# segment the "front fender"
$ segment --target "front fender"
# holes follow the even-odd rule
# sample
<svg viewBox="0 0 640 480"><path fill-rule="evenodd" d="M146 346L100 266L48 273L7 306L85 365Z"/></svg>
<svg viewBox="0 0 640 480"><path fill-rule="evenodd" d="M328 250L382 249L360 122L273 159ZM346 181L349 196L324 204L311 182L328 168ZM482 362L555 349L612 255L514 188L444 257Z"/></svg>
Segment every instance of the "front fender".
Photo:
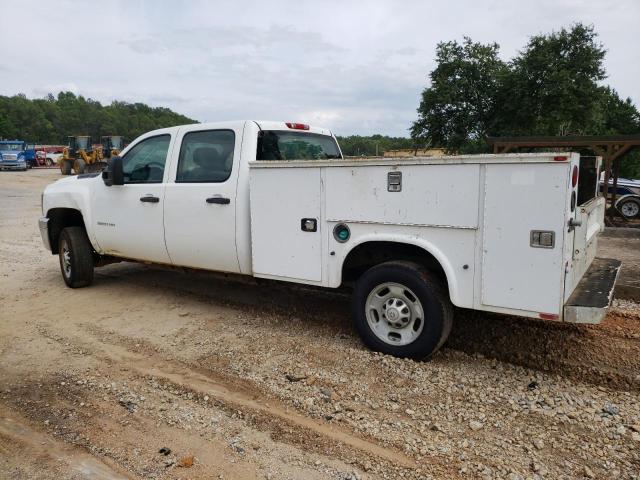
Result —
<svg viewBox="0 0 640 480"><path fill-rule="evenodd" d="M79 179L75 176L59 180L47 186L43 193L43 214L47 217L50 210L57 208L65 208L77 210L81 213L89 240L96 251L100 254L101 250L94 228L95 223L93 217L91 205L93 186L96 180L102 181L100 177Z"/></svg>

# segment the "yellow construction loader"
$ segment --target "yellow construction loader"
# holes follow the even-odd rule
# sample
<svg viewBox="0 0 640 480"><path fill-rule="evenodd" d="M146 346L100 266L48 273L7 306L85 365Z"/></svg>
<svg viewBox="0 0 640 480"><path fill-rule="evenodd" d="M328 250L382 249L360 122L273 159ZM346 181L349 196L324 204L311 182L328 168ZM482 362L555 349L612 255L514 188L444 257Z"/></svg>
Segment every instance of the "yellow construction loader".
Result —
<svg viewBox="0 0 640 480"><path fill-rule="evenodd" d="M101 139L101 148L96 148L91 144L91 140L89 136L69 136L68 146L64 149L63 154L58 161L59 166L63 175L80 174L87 172L98 172L105 168L107 164L104 160L119 154L122 149L123 143L123 136L103 136Z"/></svg>

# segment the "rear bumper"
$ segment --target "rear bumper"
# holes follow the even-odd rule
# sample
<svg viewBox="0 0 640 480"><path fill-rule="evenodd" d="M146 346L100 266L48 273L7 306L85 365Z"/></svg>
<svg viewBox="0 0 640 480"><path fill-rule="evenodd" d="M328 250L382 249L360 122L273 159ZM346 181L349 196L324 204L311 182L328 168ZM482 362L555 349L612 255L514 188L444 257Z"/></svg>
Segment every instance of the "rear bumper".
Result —
<svg viewBox="0 0 640 480"><path fill-rule="evenodd" d="M564 307L564 321L572 323L595 324L602 322L613 299L613 292L621 264L619 260L599 258L595 258L591 265L578 284Z"/></svg>
<svg viewBox="0 0 640 480"><path fill-rule="evenodd" d="M40 232L42 239L44 245L47 250L51 251L51 247L49 235L48 226L49 219L45 217L41 217L38 222Z"/></svg>

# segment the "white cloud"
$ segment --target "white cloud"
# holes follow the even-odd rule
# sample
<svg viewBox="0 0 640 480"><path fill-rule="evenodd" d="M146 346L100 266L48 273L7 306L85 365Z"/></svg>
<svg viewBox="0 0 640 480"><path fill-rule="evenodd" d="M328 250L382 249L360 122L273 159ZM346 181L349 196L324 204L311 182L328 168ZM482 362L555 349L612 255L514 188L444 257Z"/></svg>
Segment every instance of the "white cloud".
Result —
<svg viewBox="0 0 640 480"><path fill-rule="evenodd" d="M594 24L608 50L606 62L609 83L624 96L631 96L637 104L640 99L640 63L632 61L640 57L640 43L635 41L640 4L637 0L620 0L609 2L564 1L506 2L499 0L443 2L439 1L372 1L326 0L322 2L258 1L103 1L97 9L93 3L71 0L54 2L30 0L3 0L3 18L29 18L30 35L24 35L23 22L6 22L0 32L0 94L10 95L21 92L38 98L51 91L70 90L107 103L115 99L165 106L202 121L247 118L296 120L323 125L339 133L406 135L431 69L437 42L469 36L480 42L499 42L504 59L514 56L531 35L557 29L577 21ZM72 28L59 29L71 22Z"/></svg>

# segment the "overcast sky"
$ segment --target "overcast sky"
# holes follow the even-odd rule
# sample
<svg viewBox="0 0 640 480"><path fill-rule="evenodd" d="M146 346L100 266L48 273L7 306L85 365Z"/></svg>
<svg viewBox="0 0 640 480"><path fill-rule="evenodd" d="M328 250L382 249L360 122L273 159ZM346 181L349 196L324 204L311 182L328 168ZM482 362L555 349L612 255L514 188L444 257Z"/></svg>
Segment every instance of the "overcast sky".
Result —
<svg viewBox="0 0 640 480"><path fill-rule="evenodd" d="M468 36L477 41L500 43L502 57L509 60L533 34L546 33L577 21L594 25L608 51L605 62L609 83L623 96L640 105L640 0L546 0L512 1L499 0L439 1L327 1L150 1L64 1L0 0L0 95L23 93L32 98L67 90L107 103L115 99L167 107L201 121L240 119L267 119L305 122L327 127L339 134L384 134L404 136L415 117L421 91L434 64L436 43Z"/></svg>

